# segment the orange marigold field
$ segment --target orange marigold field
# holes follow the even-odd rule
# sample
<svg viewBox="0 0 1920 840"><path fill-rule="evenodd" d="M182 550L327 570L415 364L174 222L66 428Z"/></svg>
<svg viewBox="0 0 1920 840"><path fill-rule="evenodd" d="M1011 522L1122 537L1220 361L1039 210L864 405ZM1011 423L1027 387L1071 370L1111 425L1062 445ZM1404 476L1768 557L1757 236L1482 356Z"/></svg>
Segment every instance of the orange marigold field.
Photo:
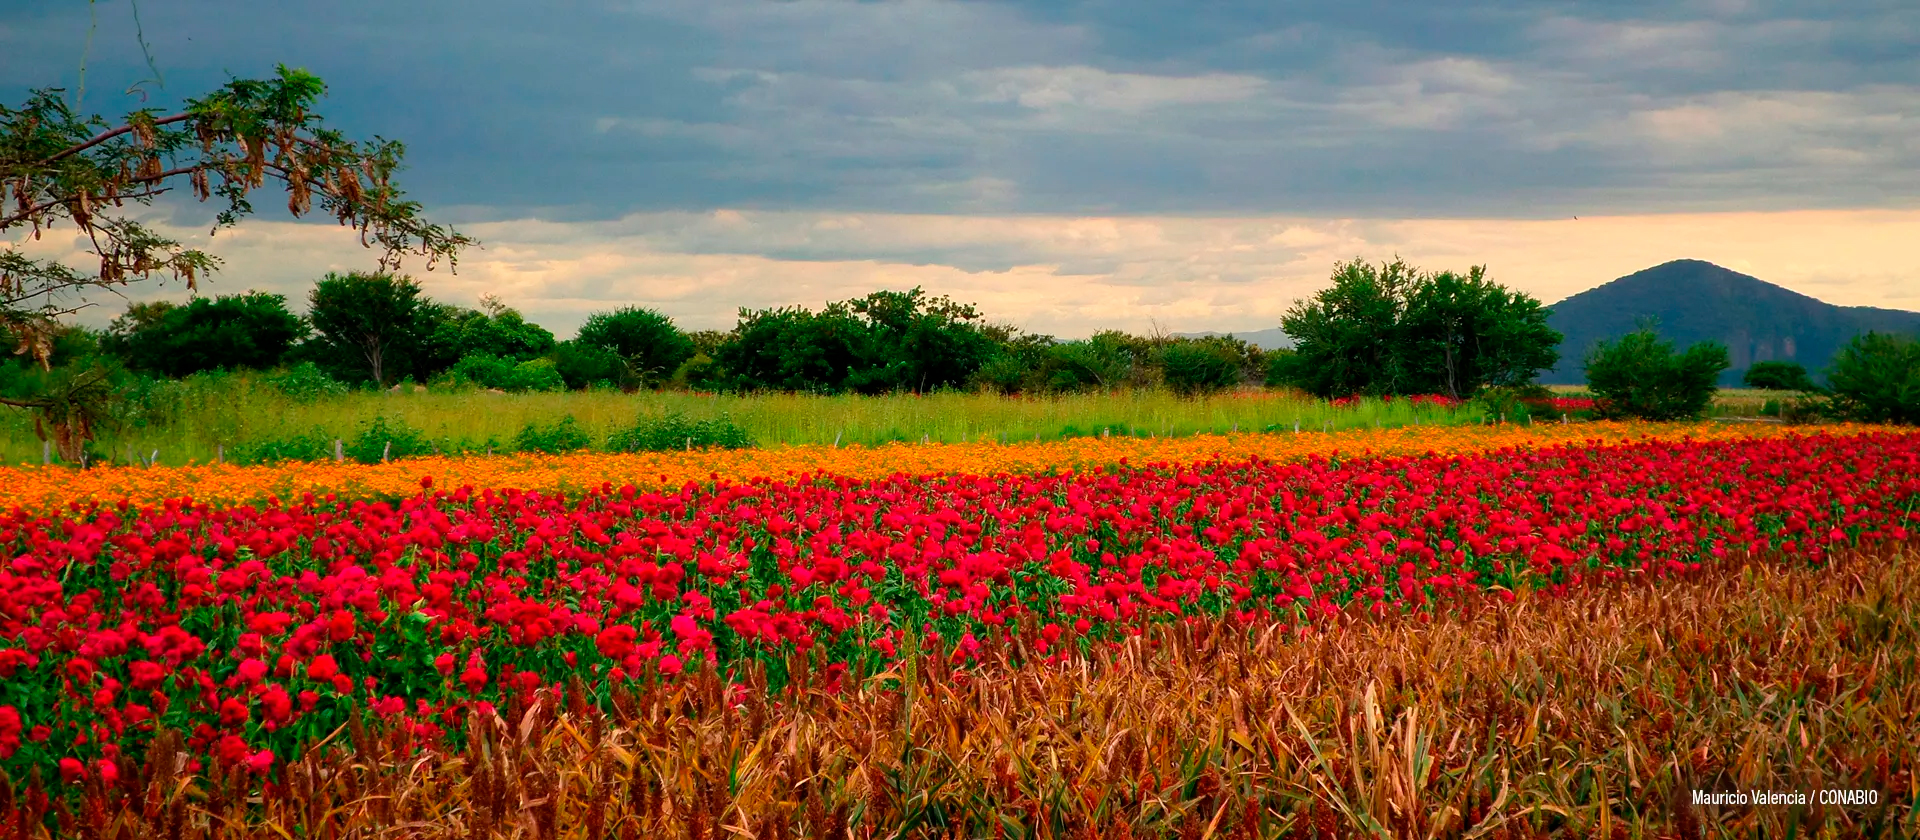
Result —
<svg viewBox="0 0 1920 840"><path fill-rule="evenodd" d="M153 504L180 497L220 504L333 493L353 497L399 496L417 492L422 476L444 485L559 491L602 485L674 486L717 478L735 481L824 473L864 479L939 473L1025 473L1119 464L1190 463L1212 459L1285 461L1337 454L1415 455L1427 453L1458 454L1570 444L1609 445L1644 439L1730 440L1794 435L1794 429L1772 424L1667 424L1600 422L1567 424L1429 427L1296 433L1254 433L1166 438L1086 438L1036 443L891 444L878 447L797 446L768 449L625 454L586 452L556 456L520 455L412 458L379 465L300 462L253 466L107 467L76 471L68 468L0 467L0 509L49 510L87 502ZM1841 425L1821 427L1832 434L1858 434L1878 427Z"/></svg>

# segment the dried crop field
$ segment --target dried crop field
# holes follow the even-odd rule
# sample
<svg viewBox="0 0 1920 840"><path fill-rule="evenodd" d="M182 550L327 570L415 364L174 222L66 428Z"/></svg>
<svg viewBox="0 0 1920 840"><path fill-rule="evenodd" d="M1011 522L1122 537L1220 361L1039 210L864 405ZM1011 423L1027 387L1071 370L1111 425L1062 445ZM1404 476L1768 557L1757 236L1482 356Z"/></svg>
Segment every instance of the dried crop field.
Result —
<svg viewBox="0 0 1920 840"><path fill-rule="evenodd" d="M15 470L0 594L0 826L21 835L305 837L1462 837L1912 836L1919 828L1920 696L1912 532L1920 520L1920 433L1862 427L1810 429L1590 425L1314 434L692 454L643 463L612 456L412 462L301 473L297 488L230 467L100 470L55 492L51 471ZM1874 803L1699 807L1692 791L1873 791Z"/></svg>

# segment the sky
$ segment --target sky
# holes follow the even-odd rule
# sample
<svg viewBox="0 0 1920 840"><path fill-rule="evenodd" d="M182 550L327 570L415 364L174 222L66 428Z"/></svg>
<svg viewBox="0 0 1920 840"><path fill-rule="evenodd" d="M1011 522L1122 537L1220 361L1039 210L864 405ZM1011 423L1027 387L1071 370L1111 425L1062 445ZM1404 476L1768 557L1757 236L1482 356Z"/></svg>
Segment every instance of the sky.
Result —
<svg viewBox="0 0 1920 840"><path fill-rule="evenodd" d="M21 0L0 5L0 102L18 103L35 87L66 87L89 113L172 107L236 77L268 77L277 63L309 69L329 83L321 114L350 136L399 138L409 149L400 184L430 215L480 239L451 272L406 265L434 298L470 306L489 291L564 337L591 312L636 304L664 311L688 329L729 328L740 308L810 305L911 285L978 305L991 319L1066 338L1105 329L1189 331L1270 329L1292 302L1319 289L1338 260L1403 258L1430 270L1485 264L1492 278L1550 302L1668 259L1702 258L1837 304L1920 309L1920 5L1907 0L1507 0L855 2L840 0L329 0L325 2L143 1L110 0ZM300 302L325 272L371 269L377 256L328 220L294 220L273 209L210 238L207 207L162 201L141 217L226 261L203 295L263 288ZM65 227L18 248L75 259L85 249ZM109 294L78 318L101 325L126 305ZM185 289L147 283L126 297L183 299Z"/></svg>

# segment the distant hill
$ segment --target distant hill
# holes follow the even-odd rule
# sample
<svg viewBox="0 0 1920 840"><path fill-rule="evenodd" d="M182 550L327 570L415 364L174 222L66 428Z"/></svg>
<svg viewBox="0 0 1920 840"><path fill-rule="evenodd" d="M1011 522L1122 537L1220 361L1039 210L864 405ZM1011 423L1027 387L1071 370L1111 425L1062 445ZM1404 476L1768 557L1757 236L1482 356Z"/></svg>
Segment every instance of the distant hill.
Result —
<svg viewBox="0 0 1920 840"><path fill-rule="evenodd" d="M1703 340L1718 340L1727 345L1732 366L1722 377L1722 385L1737 385L1743 372L1755 362L1771 360L1798 361L1819 379L1835 355L1854 336L1869 330L1920 335L1920 312L1836 305L1700 260L1676 260L1623 277L1553 304L1549 324L1564 334L1559 369L1542 374L1541 381L1554 385L1584 381L1582 362L1588 350L1603 339L1613 339L1634 331L1643 316L1657 317L1659 334L1681 347Z"/></svg>
<svg viewBox="0 0 1920 840"><path fill-rule="evenodd" d="M1172 333L1175 337L1196 338L1229 335L1247 342L1264 350L1292 348L1295 343L1278 327L1268 329L1230 333L1208 332L1188 333Z"/></svg>

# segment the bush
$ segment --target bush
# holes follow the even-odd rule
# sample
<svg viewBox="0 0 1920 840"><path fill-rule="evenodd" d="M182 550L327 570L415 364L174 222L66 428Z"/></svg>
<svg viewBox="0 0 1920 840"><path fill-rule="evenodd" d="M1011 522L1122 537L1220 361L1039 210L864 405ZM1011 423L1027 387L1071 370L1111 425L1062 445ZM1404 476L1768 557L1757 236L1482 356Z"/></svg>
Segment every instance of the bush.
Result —
<svg viewBox="0 0 1920 840"><path fill-rule="evenodd" d="M675 372L669 383L675 388L700 391L712 391L721 389L725 384L724 372L713 357L704 352L700 352L685 362Z"/></svg>
<svg viewBox="0 0 1920 840"><path fill-rule="evenodd" d="M670 414L663 417L641 417L632 428L617 432L609 437L607 448L614 452L667 451L710 448L733 449L749 448L752 444L745 431L727 418L720 418L691 421L678 414Z"/></svg>
<svg viewBox="0 0 1920 840"><path fill-rule="evenodd" d="M1002 394L1015 394L1044 389L1046 385L1046 370L1050 349L1055 343L1051 337L1040 335L1010 335L975 372L972 381L974 385Z"/></svg>
<svg viewBox="0 0 1920 840"><path fill-rule="evenodd" d="M1908 424L1920 423L1920 343L1908 337L1869 332L1852 340L1837 356L1827 374L1831 394L1830 411L1838 417L1862 422Z"/></svg>
<svg viewBox="0 0 1920 840"><path fill-rule="evenodd" d="M1682 353L1676 353L1671 342L1661 340L1651 328L1644 328L1612 342L1603 341L1586 358L1586 371L1589 389L1599 401L1600 410L1608 416L1629 417L1660 421L1699 417L1712 402L1719 374L1730 366L1726 347L1716 342L1699 342Z"/></svg>
<svg viewBox="0 0 1920 840"><path fill-rule="evenodd" d="M1818 389L1806 369L1796 362L1764 361L1753 364L1745 373L1742 381L1747 387L1770 390L1810 392Z"/></svg>
<svg viewBox="0 0 1920 840"><path fill-rule="evenodd" d="M344 396L349 390L346 384L335 379L313 362L302 362L286 369L266 376L264 381L286 396L297 401L308 402L326 398Z"/></svg>
<svg viewBox="0 0 1920 840"><path fill-rule="evenodd" d="M553 357L555 368L567 389L581 390L596 386L610 387L619 386L623 379L625 366L621 359L611 351L573 341L566 341L557 345Z"/></svg>
<svg viewBox="0 0 1920 840"><path fill-rule="evenodd" d="M629 307L609 312L597 312L590 315L580 329L574 343L607 351L619 361L618 384L623 388L650 387L666 381L680 365L696 353L692 340L675 327L671 319L653 310L635 307Z"/></svg>
<svg viewBox="0 0 1920 840"><path fill-rule="evenodd" d="M510 370L503 390L518 392L544 392L561 391L566 389L565 381L553 360L544 358L539 358L525 361L513 366Z"/></svg>
<svg viewBox="0 0 1920 840"><path fill-rule="evenodd" d="M1239 384L1241 377L1241 357L1228 348L1214 343L1181 341L1169 345L1161 351L1160 359L1166 384L1178 394L1189 396L1223 390Z"/></svg>
<svg viewBox="0 0 1920 840"><path fill-rule="evenodd" d="M1304 389L1305 378L1299 368L1302 363L1302 357L1292 349L1284 348L1269 352L1266 356L1264 366L1264 384L1269 387L1288 387Z"/></svg>
<svg viewBox="0 0 1920 840"><path fill-rule="evenodd" d="M310 432L292 435L288 437L238 443L227 452L227 459L233 463L243 465L271 463L283 461L323 461L331 458L333 437L320 428L315 426Z"/></svg>
<svg viewBox="0 0 1920 840"><path fill-rule="evenodd" d="M1133 359L1124 334L1109 331L1096 334L1089 339L1065 342L1048 347L1045 364L1047 388L1054 391L1108 390L1124 386L1134 371Z"/></svg>
<svg viewBox="0 0 1920 840"><path fill-rule="evenodd" d="M196 298L185 305L136 304L110 327L105 344L134 370L179 377L203 371L239 368L264 369L279 365L292 347L310 333L306 322L286 309L285 296L256 292L239 295L224 295L214 298Z"/></svg>
<svg viewBox="0 0 1920 840"><path fill-rule="evenodd" d="M514 363L491 354L482 352L464 355L443 374L443 380L456 384L468 384L483 388L507 390L514 371Z"/></svg>
<svg viewBox="0 0 1920 840"><path fill-rule="evenodd" d="M546 426L529 423L515 436L515 447L517 451L556 454L584 449L590 444L591 439L584 430L580 429L573 415L566 415L556 423Z"/></svg>
<svg viewBox="0 0 1920 840"><path fill-rule="evenodd" d="M387 458L396 459L434 454L435 450L431 441L422 431L407 424L399 418L389 419L383 416L377 416L363 424L359 434L344 443L344 457L360 463L378 463Z"/></svg>

